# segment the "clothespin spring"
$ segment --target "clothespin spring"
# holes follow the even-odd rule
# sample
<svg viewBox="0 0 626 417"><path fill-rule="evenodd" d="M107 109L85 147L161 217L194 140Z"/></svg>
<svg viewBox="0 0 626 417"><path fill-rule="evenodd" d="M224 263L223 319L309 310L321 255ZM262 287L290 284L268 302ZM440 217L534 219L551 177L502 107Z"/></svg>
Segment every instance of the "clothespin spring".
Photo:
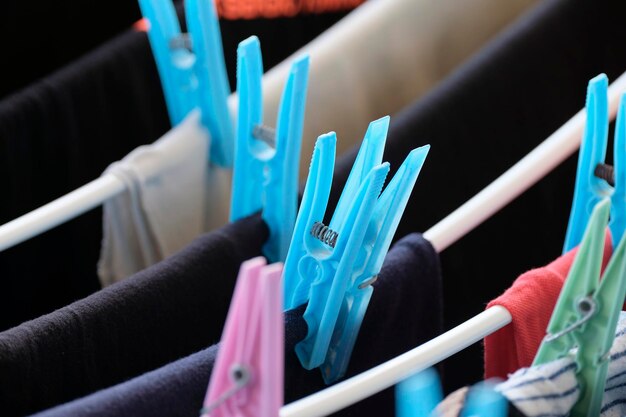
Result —
<svg viewBox="0 0 626 417"><path fill-rule="evenodd" d="M551 342L571 332L580 327L585 323L591 319L596 312L597 308L597 303L592 297L588 296L579 300L576 306L579 312L583 314L581 318L569 326L559 332L552 334L547 334L544 339L545 342Z"/></svg>
<svg viewBox="0 0 626 417"><path fill-rule="evenodd" d="M208 416L214 410L220 406L237 393L248 385L251 379L250 371L246 366L239 364L234 364L230 370L230 376L235 385L231 388L223 393L215 402L205 407L201 408L200 416Z"/></svg>
<svg viewBox="0 0 626 417"><path fill-rule="evenodd" d="M333 248L335 247L339 234L322 223L318 221L314 223L311 232L312 236ZM363 289L373 284L378 278L378 274L369 279L362 282L358 287L358 289Z"/></svg>
<svg viewBox="0 0 626 417"><path fill-rule="evenodd" d="M263 141L269 146L274 149L276 148L276 129L269 126L263 125L256 125L253 129L252 135L257 139Z"/></svg>
<svg viewBox="0 0 626 417"><path fill-rule="evenodd" d="M184 49L188 51L188 52L192 52L192 39L189 33L183 33L169 40L169 45L170 49L174 50L179 49Z"/></svg>
<svg viewBox="0 0 626 417"><path fill-rule="evenodd" d="M335 247L339 234L322 223L318 221L314 223L311 232L312 236L333 248Z"/></svg>
<svg viewBox="0 0 626 417"><path fill-rule="evenodd" d="M614 187L615 185L615 171L613 166L606 164L598 164L594 171L594 175L598 178L605 180L608 184Z"/></svg>

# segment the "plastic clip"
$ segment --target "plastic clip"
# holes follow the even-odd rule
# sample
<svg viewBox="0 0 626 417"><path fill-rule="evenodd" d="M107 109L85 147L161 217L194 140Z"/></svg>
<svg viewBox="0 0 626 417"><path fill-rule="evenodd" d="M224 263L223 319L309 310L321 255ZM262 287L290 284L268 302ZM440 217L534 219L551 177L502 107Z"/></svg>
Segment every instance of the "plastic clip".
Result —
<svg viewBox="0 0 626 417"><path fill-rule="evenodd" d="M267 266L264 258L258 257L242 263L221 341L221 345L201 412L201 416L222 417L240 416L245 417L277 417L283 402L284 354L284 323L281 306L282 302L281 280L282 264L274 264Z"/></svg>
<svg viewBox="0 0 626 417"><path fill-rule="evenodd" d="M395 392L396 417L429 417L433 416L433 411L443 399L443 392L441 386L440 379L437 372L434 368L428 368L407 378L396 385Z"/></svg>
<svg viewBox="0 0 626 417"><path fill-rule="evenodd" d="M210 160L216 164L227 167L232 165L234 138L233 124L227 106L227 99L230 92L224 58L218 19L212 0L189 0L185 2L187 24L190 32L185 36L181 30L172 0L138 0L142 13L149 23L148 35L159 73L166 103L172 125L178 125L194 108L199 107L201 111L201 121L211 134Z"/></svg>
<svg viewBox="0 0 626 417"><path fill-rule="evenodd" d="M304 368L311 369L321 366L322 375L328 384L344 376L366 310L373 291L372 285L379 272L430 146L424 146L411 152L381 195L382 190L389 168L389 163L381 163L389 122L389 116L371 123L329 226L320 225L326 210L333 173L336 137L334 133L321 136L317 141L291 245L285 266L285 292L286 308L294 308L309 301L304 317L308 325L308 333L305 339L296 346L296 352Z"/></svg>
<svg viewBox="0 0 626 417"><path fill-rule="evenodd" d="M567 252L575 247L580 243L592 211L598 202L607 196L611 196L611 219L609 225L614 242L619 242L626 229L626 100L622 97L619 108L615 133L614 149L615 187L611 187L607 181L596 176L596 170L599 165L604 163L606 155L609 117L608 112L608 80L605 74L601 74L592 79L588 84L586 105L587 113L587 121L579 155L574 195L563 252Z"/></svg>
<svg viewBox="0 0 626 417"><path fill-rule="evenodd" d="M299 57L293 64L281 100L276 132L262 124L263 114L262 89L261 82L263 70L260 44L258 38L252 36L239 44L237 73L239 100L239 108L233 179L230 220L233 221L252 214L262 209L262 216L270 229L270 236L263 249L264 255L271 261L285 261L296 219L298 198L298 174L308 79L309 63L308 56Z"/></svg>
<svg viewBox="0 0 626 417"><path fill-rule="evenodd" d="M580 246L554 310L547 329L547 335L542 342L532 365L540 365L570 355L574 355L577 366L576 376L582 392L571 412L570 416L596 416L600 413L609 360L608 355L615 336L615 331L626 294L626 238L622 237L601 279L600 278L606 227L609 218L610 200L606 198L599 202L593 210Z"/></svg>

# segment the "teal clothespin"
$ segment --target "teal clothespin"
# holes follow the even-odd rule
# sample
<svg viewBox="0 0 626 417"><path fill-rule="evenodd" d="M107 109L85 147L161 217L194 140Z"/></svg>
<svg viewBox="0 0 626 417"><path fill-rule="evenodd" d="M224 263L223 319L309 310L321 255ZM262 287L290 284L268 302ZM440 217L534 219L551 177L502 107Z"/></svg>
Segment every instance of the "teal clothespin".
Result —
<svg viewBox="0 0 626 417"><path fill-rule="evenodd" d="M211 0L189 0L185 2L187 24L190 32L186 35L182 34L174 6L171 0L138 0L143 15L149 22L148 35L159 73L166 103L172 125L177 125L196 107L200 108L202 124L209 130L211 136L210 159L213 163L227 167L232 165L234 141L233 126L227 105L227 98L230 93L224 59L219 24L214 4Z"/></svg>
<svg viewBox="0 0 626 417"><path fill-rule="evenodd" d="M262 209L262 216L270 229L270 236L263 249L264 255L272 262L285 261L296 219L298 191L299 165L308 79L309 61L308 56L299 57L293 64L281 100L276 131L263 125L262 79L263 69L260 45L258 38L254 36L240 43L238 50L238 62L237 71L239 102L239 109L232 191L230 220L233 221L252 214Z"/></svg>
<svg viewBox="0 0 626 417"><path fill-rule="evenodd" d="M581 240L592 210L599 201L607 196L611 196L611 220L609 225L614 243L619 242L626 229L626 100L622 96L617 119L617 127L615 131L614 152L614 178L615 186L611 187L605 179L597 177L598 169L602 170L606 155L609 118L608 111L608 80L605 74L601 74L592 79L588 85L586 106L587 114L587 121L579 155L574 196L564 246L564 253L577 246Z"/></svg>
<svg viewBox="0 0 626 417"><path fill-rule="evenodd" d="M305 339L296 346L296 352L304 368L309 369L320 367L326 383L334 382L345 374L357 335L373 291L372 285L379 272L430 146L424 146L411 152L381 195L389 164L381 163L389 122L389 116L371 123L329 226L323 224L333 174L336 137L334 133L323 135L317 141L303 197L285 267L285 292L286 308L294 308L309 301L304 317L308 325L308 333Z"/></svg>
<svg viewBox="0 0 626 417"><path fill-rule="evenodd" d="M508 404L507 400L502 394L495 390L495 383L489 380L478 383L472 386L467 394L464 405L462 410L461 417L506 417L508 410Z"/></svg>
<svg viewBox="0 0 626 417"><path fill-rule="evenodd" d="M396 417L430 417L432 412L443 399L443 394L439 377L437 371L433 368L428 368L407 378L396 385L395 390Z"/></svg>
<svg viewBox="0 0 626 417"><path fill-rule="evenodd" d="M547 334L541 344L532 365L538 365L570 355L574 356L577 366L577 377L581 390L581 396L573 408L570 415L574 417L591 417L599 415L607 374L610 349L614 339L617 323L626 294L626 238L622 237L600 281L600 277L605 237L605 229L609 218L610 206L610 199L603 199L594 208L580 246L556 305L547 329Z"/></svg>

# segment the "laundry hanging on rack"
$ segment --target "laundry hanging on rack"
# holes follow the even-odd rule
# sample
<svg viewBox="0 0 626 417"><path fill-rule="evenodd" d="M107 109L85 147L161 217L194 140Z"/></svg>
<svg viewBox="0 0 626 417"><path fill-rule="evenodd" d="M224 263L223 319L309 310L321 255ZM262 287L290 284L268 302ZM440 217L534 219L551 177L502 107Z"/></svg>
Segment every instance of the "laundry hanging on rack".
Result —
<svg viewBox="0 0 626 417"><path fill-rule="evenodd" d="M438 295L441 287L440 269L437 256L433 248L421 235L413 234L402 239L389 251L377 282L348 370L348 374L352 375L365 370L437 335L441 330L441 299ZM77 416L152 415L156 412L173 416L196 416L200 409L217 349L216 345L131 380L42 413L41 416L73 415ZM326 387L319 371L305 371L294 353L294 346L307 335L306 324L302 316L305 310L303 306L286 312L285 353L286 357L285 380L285 401L289 402ZM362 415L367 409L369 414L373 409L380 413L393 408L393 391L389 390L339 415ZM191 334L203 332L207 324L199 320L194 323L198 328L186 330ZM195 298L202 300L206 294L196 292ZM134 278L130 278L121 283L130 285ZM223 290L219 295L225 299L229 298ZM184 286L184 279L176 283ZM190 297L179 302L190 302Z"/></svg>
<svg viewBox="0 0 626 417"><path fill-rule="evenodd" d="M4 415L26 415L80 397L144 373L199 350L219 340L239 266L244 260L260 255L262 246L268 235L268 229L256 215L237 222L200 237L186 248L164 261L54 312L0 333L0 405Z"/></svg>
<svg viewBox="0 0 626 417"><path fill-rule="evenodd" d="M569 413L573 405L580 396L580 389L575 377L576 365L572 358L564 358L550 363L520 369L510 375L507 381L495 387L526 417L536 417L549 414L565 415ZM626 387L624 383L626 379L626 313L622 311L615 334L616 338L609 354L609 367L600 416L604 417L623 416L626 412Z"/></svg>
<svg viewBox="0 0 626 417"><path fill-rule="evenodd" d="M534 269L523 274L515 280L512 286L501 295L487 304L487 309L497 305L505 307L512 314L512 323L497 331L485 337L484 345L485 357L484 355L485 378L504 377L520 368L530 366L544 337L549 320L578 249L574 249L544 267ZM607 229L603 261L603 271L612 255L611 238Z"/></svg>
<svg viewBox="0 0 626 417"><path fill-rule="evenodd" d="M525 264L524 268L522 270L528 267L529 258L533 256L541 256L546 257L550 256L548 259L552 259L557 255L549 253L550 249L547 249L545 253L540 253L539 250L543 247L548 248L548 242L540 242L543 239L544 233L541 239L537 239L536 230L532 231L524 230L518 225L512 222L504 229L500 229L501 234L502 230L506 230L507 240L499 241L504 238L495 232L491 237L492 246L489 246L490 250L488 255L492 258L488 258L485 254L485 245L476 245L476 249L470 248L475 251L466 250L467 241L460 243L456 248L463 246L463 251L462 255L458 255L457 262L450 263L450 268L454 273L455 268L463 269L462 273L457 280L450 284L458 287L454 290L464 292L465 286L472 286L478 289L471 291L460 295L467 299L457 304L448 305L450 310L459 312L463 309L466 309L460 314L465 314L473 307L467 308L472 297L476 297L480 289L481 293L481 303L475 304L479 308L482 302L489 297L486 296L486 292L491 291L495 292L495 287L500 291L502 286L507 285L507 281L515 276L519 273L519 270L507 275L509 277L503 280L502 277L505 271L499 270L499 264L511 263L511 265L505 265L503 269L508 268L512 270L518 265ZM495 105L500 105L502 107L506 107L508 111L498 114L502 116L506 119L510 107L519 110L520 108L527 110L528 113L519 124L514 126L523 132L521 133L532 137L529 132L536 128L538 131L553 122L552 120L548 121L540 118L536 125L534 123L531 116L541 116L540 110L548 114L547 110L551 110L551 115L557 112L557 109L553 109L543 108L536 103L533 103L535 108L531 108L528 104L523 104L516 108L515 105L505 106L505 96L497 94L497 90L493 92L496 99ZM419 136L421 133L428 132L429 123L433 123L434 127L438 128L431 131L435 136L447 133L455 133L455 127L449 128L445 125L454 123L451 123L447 116L437 118L442 114L448 114L450 113L436 112L428 114L433 119L421 119L421 123L425 124L426 128L418 122L415 131L411 132L411 136L415 135ZM468 132L478 135L481 129L484 132L485 121L480 119L481 111L487 109L487 105L476 100L476 97L472 97L474 100L467 99L464 104L467 108L469 115L477 119L476 123L469 121L460 120L459 123L462 127L471 127L465 131L465 135ZM457 171L463 173L478 172L477 176L482 174L481 170L476 169L476 160L467 161L467 165L463 165L463 159L468 159L467 156L470 153L463 153L463 145L455 147L455 150L459 150L458 155L450 159L457 162L457 165L453 165ZM447 100L442 99L439 94L451 95L449 88L457 83L463 85L458 80L464 78L462 77L452 78L453 81L451 81L434 94L427 99L434 100L432 97L438 97L440 101L434 101L433 108L441 110L447 108L443 104L447 104ZM465 372L467 368L471 370L472 363L468 366L464 365L456 368L451 368L453 371L448 374L452 376L447 381L455 380L453 378L471 378L471 372ZM511 245L505 245L501 242L509 242L511 234L518 232L520 233L521 238L516 240L516 245L522 245L529 244L518 253L513 250ZM530 219L530 213L534 210L542 210L546 208L541 206L535 207L531 205L529 209L528 205L524 207L525 212L517 218L519 219ZM489 155L485 158L488 162L493 161L490 157L495 159L496 162L492 166L495 170L500 162L497 158L507 159L508 156L504 153L497 154L496 156L494 151L494 155ZM556 190L559 192L550 194L542 197L547 201L552 201L555 206L554 200L558 202L558 198L567 193L562 190ZM428 218L422 218L421 214L422 210L420 209L415 211L421 215L414 217L418 220L412 220L404 224L404 227L410 227L415 225L415 223L424 222L428 221ZM561 89L566 90L567 86L567 80L560 84L551 78L550 82L556 84L557 86L550 90L551 93L560 92ZM555 227L556 222L550 224L545 218L541 217L536 223L540 226L544 225L546 230L552 230L551 228ZM489 132L489 135L484 135L489 139L493 133L494 137L490 139L496 140L495 136L504 132L498 130L498 128L503 129L504 123L501 127L498 123L494 123L494 132ZM450 181L451 184L460 184L467 185L471 180L465 176L461 176L464 178L456 179ZM412 137L396 146L400 147L405 146L411 141L420 141L425 140L420 137L416 138ZM480 264L480 271L485 273L483 274L475 274L471 266L476 264ZM431 183L436 186L438 184L441 188L441 178L447 178L445 170L437 179L437 183ZM617 64L611 59L615 58L611 56L609 57L604 57L609 66L614 65L617 69ZM533 90L527 86L526 91L516 90L518 95L523 96L526 94L532 95L527 92ZM426 107L419 107L421 113L424 114L430 111L431 107L424 105ZM581 73L586 70L588 63L580 63L580 66ZM554 213L552 213L550 207L544 211L549 215L546 217L554 216ZM476 107L476 114L469 111L474 109L470 105L470 103ZM521 71L516 72L512 72L513 78L515 75L520 76ZM553 105L558 102L561 98L557 98L554 102L547 101ZM454 142L450 138L450 143L454 143L456 145L458 141L458 136ZM507 138L511 137L515 140L515 134L511 133ZM439 219L441 216L441 207L439 207L438 217ZM534 73L526 68L526 72L530 75ZM464 110L463 105L458 108L453 108L457 110ZM482 145L477 147L475 142L473 148L480 148L482 151ZM562 184L551 185L552 188L558 186L563 187ZM552 7L555 4L563 4L555 1L551 3ZM431 216L435 209L429 207ZM538 15L543 16L540 12L536 15L532 15L534 19ZM441 139L439 142L440 144L445 143L445 140ZM510 152L519 151L519 149L515 148ZM539 77L540 70L534 75ZM446 281L448 282L448 275L446 272ZM522 224L522 226L528 229L527 225ZM430 101L426 104L433 104L433 101ZM527 253L531 253L531 255L526 258ZM599 53L601 60L602 58L602 52ZM527 124L531 126L527 131ZM445 160L446 156L439 156ZM446 188L446 192L453 192ZM523 257L521 256L521 252L525 252ZM486 258L491 262L484 262ZM496 278L500 280L500 282L495 282ZM473 77L470 81L476 82ZM483 122L481 127L478 121ZM511 82L507 77L506 82ZM413 123L413 118L408 122ZM392 148L393 153L397 148ZM573 79L579 75L573 75ZM545 236L549 236L549 233L545 233ZM509 115L509 117L515 117L517 116ZM560 61L562 66L564 61ZM494 82L492 78L489 82ZM541 87L546 87L543 83ZM491 107L495 104L491 102ZM498 140L502 140L502 135ZM429 143L432 138L428 138ZM437 145L433 141L434 147ZM428 176L425 172L423 176ZM433 199L438 198L433 195ZM471 237L467 240L471 242ZM504 254L504 256L499 256L499 254ZM444 268L448 265L444 263ZM470 69L475 67L468 66ZM482 96L481 94L477 94L477 96ZM463 99L462 94L461 97L456 97ZM510 125L511 119L508 119ZM549 11L554 9L548 8ZM503 101L499 102L498 103L498 99ZM450 199L457 198L455 197L451 197ZM502 88L502 84L498 87ZM512 98L516 98L514 94ZM518 146L522 148L522 144ZM543 261L547 263L547 259ZM497 273L493 272L497 269ZM535 83L538 80L534 79ZM526 142L523 143L526 147ZM447 165L448 170L450 165ZM460 298L460 296L453 295L455 296ZM577 71L571 70L575 73ZM511 145L507 143L506 146ZM445 253L444 257L448 255ZM467 276L471 277L469 280ZM481 284L486 283L485 286ZM574 28L576 25L572 25ZM500 51L497 48L495 50ZM516 238L519 236L515 235ZM488 98L493 99L493 97ZM458 261L459 258L461 262ZM543 229L540 229L543 232Z"/></svg>
<svg viewBox="0 0 626 417"><path fill-rule="evenodd" d="M11 205L5 205L4 221L8 221L94 179L111 162L119 159L132 148L150 142L166 132L167 124L160 91L145 34L128 32L84 58L91 63L83 78L83 61L71 65L59 75L48 79L39 87L51 85L59 76L63 80L49 91L50 99L31 110L36 114L49 106L59 115L49 119L44 115L41 122L24 115L24 97L32 93L22 93L0 106L5 109L7 132L0 134L10 150L19 147L20 153L9 150L10 159L3 166ZM312 117L305 119L305 137L312 142L303 147L303 155L311 151L313 139L322 131L334 129L340 132L339 152L362 137L364 124L376 117L399 108L435 84L534 0L521 0L513 6L493 0L481 0L465 6L462 17L439 1L436 7L424 4L417 10L413 2L402 0L391 2L379 2L371 12L355 14L328 36L311 44L310 49L323 58L312 71L311 89L316 92L309 101ZM0 295L0 329L5 329L58 308L97 289L96 265L101 237L98 212L92 212L75 221L0 254L1 275L13 277ZM275 63L328 25L329 18L302 15L294 19L252 22L246 28L242 22L222 21L222 35L226 51L232 51L246 29L264 38L278 38L289 41L273 42L265 48L266 64ZM365 35L379 39L384 36L394 40L400 59L393 67L398 71L382 86L379 65L370 65L388 56L389 44L376 43L376 49L356 50L355 45L364 42ZM347 52L361 71L373 71L366 78L376 77L373 83L355 83L354 70L330 77L326 76L338 60L348 60ZM287 68L283 66L271 72L265 91L280 92ZM46 167L47 185L31 196L23 191L26 181L38 190L41 178L31 161L38 160L37 168ZM446 33L446 48L428 48L440 44L442 36L434 36L424 44L426 30L433 32L433 22L437 22L437 33ZM265 95L269 105L268 118L276 115L279 93ZM334 96L333 103L353 110L349 119L326 104L328 96ZM446 65L415 71L429 62L438 62L441 51L454 51L445 58ZM378 35L362 24L375 15L379 18L380 26ZM358 116L353 103L365 103L360 97L371 89L364 114ZM93 110L94 102L101 106L109 100L109 113ZM53 145L52 149L35 146L33 141L45 141ZM115 63L120 55L127 61L121 72ZM413 16L431 22L428 26L416 25ZM347 85L358 99L354 101L352 93L336 95L337 90L345 91ZM59 98L59 91L72 91L70 97ZM79 144L89 150L77 152L72 144ZM58 114L64 108L73 108L73 114ZM407 96L389 95L390 91L403 91ZM234 75L234 58L226 61ZM149 109L138 119L136 109ZM397 14L405 17L402 24L393 18ZM454 37L450 37L449 25L456 27ZM491 19L485 20L485 10L490 10ZM414 49L411 53L405 52L403 44ZM298 27L298 37L292 33L294 25ZM74 167L70 173L58 167ZM119 107L113 107L117 100L123 100ZM68 137L73 138L70 144L63 145ZM267 52L270 47L282 53ZM127 79L135 74L140 80ZM412 14L398 13L408 9ZM37 257L42 262L29 262ZM99 148L93 145L98 138ZM149 105L139 104L144 99ZM55 124L63 119L64 125Z"/></svg>
<svg viewBox="0 0 626 417"><path fill-rule="evenodd" d="M210 138L200 124L197 112L187 117L182 123L152 145L145 145L136 149L121 161L112 164L103 175L111 174L122 180L127 189L123 193L106 201L103 207L104 229L100 260L98 264L98 273L101 284L105 286L125 278L166 258L184 247L201 233L216 229L224 223L228 213L228 202L210 198L212 194L227 194L227 190L219 192L219 187L225 185L219 179L219 172L210 169L206 163L209 152Z"/></svg>

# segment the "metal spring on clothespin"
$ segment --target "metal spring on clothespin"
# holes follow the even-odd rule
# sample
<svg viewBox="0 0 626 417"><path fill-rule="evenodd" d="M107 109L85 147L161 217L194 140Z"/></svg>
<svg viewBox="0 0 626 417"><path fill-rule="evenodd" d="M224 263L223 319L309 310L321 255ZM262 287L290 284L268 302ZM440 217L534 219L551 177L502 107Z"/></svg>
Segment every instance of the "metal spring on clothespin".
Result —
<svg viewBox="0 0 626 417"><path fill-rule="evenodd" d="M232 388L225 392L211 404L201 408L200 415L201 417L210 415L209 414L214 410L223 404L237 393L248 385L251 379L250 371L243 365L235 364L230 371L230 376L235 384Z"/></svg>
<svg viewBox="0 0 626 417"><path fill-rule="evenodd" d="M597 165L594 171L594 175L598 178L605 180L610 186L615 186L615 171L613 166L606 164L600 164Z"/></svg>
<svg viewBox="0 0 626 417"><path fill-rule="evenodd" d="M270 147L274 149L276 148L276 129L269 126L263 125L256 125L253 129L252 135L257 139L262 141L266 143Z"/></svg>
<svg viewBox="0 0 626 417"><path fill-rule="evenodd" d="M325 225L321 222L315 222L311 230L311 235L326 244L333 248L335 247L339 234Z"/></svg>

